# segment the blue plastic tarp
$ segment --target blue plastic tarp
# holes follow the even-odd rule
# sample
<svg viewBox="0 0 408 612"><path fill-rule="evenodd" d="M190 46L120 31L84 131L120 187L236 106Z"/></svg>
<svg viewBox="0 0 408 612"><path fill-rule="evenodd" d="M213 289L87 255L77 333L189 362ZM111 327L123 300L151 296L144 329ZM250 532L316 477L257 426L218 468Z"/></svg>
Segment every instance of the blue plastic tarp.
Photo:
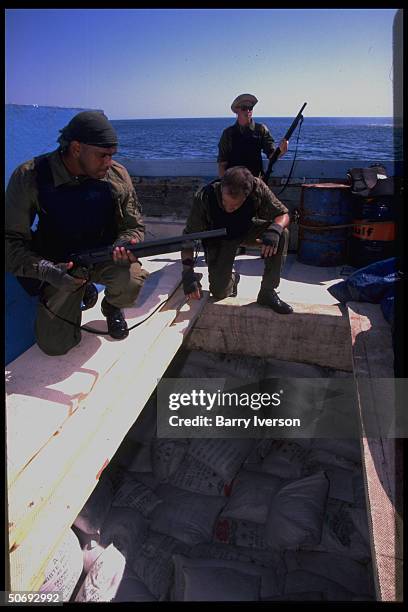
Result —
<svg viewBox="0 0 408 612"><path fill-rule="evenodd" d="M347 279L329 287L327 291L341 303L345 303L351 301L377 303L381 304L382 311L385 318L392 325L394 321L394 309L396 289L397 283L402 280L402 275L397 269L397 262L395 257L373 263L352 273Z"/></svg>

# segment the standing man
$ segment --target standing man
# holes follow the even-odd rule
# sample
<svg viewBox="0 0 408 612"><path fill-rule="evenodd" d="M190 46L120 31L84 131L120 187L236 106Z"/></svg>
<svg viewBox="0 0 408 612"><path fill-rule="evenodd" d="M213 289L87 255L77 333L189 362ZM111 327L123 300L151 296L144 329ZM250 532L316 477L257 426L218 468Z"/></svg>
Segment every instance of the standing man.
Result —
<svg viewBox="0 0 408 612"><path fill-rule="evenodd" d="M266 125L257 123L252 119L253 108L259 100L252 94L241 94L231 103L231 110L237 114L237 120L235 124L227 128L223 132L218 145L219 151L217 160L219 176L222 177L227 169L234 166L245 166L257 177L261 177L263 173L262 151L270 158L275 150L274 141ZM283 138L279 146L282 155L288 150L288 141Z"/></svg>
<svg viewBox="0 0 408 612"><path fill-rule="evenodd" d="M206 249L210 292L218 299L237 295L238 274L232 270L237 249L241 243L252 244L256 243L261 246L261 255L264 260L264 271L260 289L257 298L257 303L263 306L269 307L279 314L289 314L293 312L292 307L281 300L275 290L279 286L281 271L286 257L289 233L286 228L289 224L288 210L276 197L261 179L254 177L246 167L236 166L227 170L221 180L216 180L197 191L187 222L184 233L190 233L214 229L227 228L227 238L212 239L207 242ZM199 277L194 271L193 249L186 248L181 253L183 267L182 280L185 295L189 298L201 299Z"/></svg>
<svg viewBox="0 0 408 612"><path fill-rule="evenodd" d="M6 270L19 277L31 294L40 296L35 329L38 346L48 355L63 355L80 342L81 302L89 301L90 281L105 284L105 295L101 306L111 337L120 340L128 336L128 328L120 308L132 306L147 275L133 254L122 245L130 242L134 244L144 239L144 227L140 206L130 176L124 167L112 159L117 150L117 135L106 116L100 111L86 111L78 114L61 130L58 149L25 162L14 171L7 188L5 229L6 247ZM111 261L92 266L88 275L85 270L76 270L68 255L73 252L105 246L115 245ZM37 231L30 231L36 215L38 215Z"/></svg>

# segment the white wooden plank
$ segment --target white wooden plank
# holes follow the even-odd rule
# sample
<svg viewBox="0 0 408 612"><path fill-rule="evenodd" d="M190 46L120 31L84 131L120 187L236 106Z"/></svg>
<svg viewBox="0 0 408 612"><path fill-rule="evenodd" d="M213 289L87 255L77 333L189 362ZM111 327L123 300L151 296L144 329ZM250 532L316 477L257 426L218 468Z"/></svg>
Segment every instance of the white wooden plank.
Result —
<svg viewBox="0 0 408 612"><path fill-rule="evenodd" d="M80 344L65 355L57 357L46 356L36 344L6 367L6 389L8 478L9 486L14 482L20 472L44 445L63 425L85 400L104 375L112 366L135 342L135 331L131 331L128 338L120 342L114 341L108 336L98 336L83 332ZM157 256L143 259L143 264L150 274L139 295L135 307L124 309L124 313L130 327L150 314L176 287L180 280L181 270L178 252L165 257ZM97 304L92 310L84 312L83 323L95 329L106 330L106 322L100 310L101 293Z"/></svg>
<svg viewBox="0 0 408 612"><path fill-rule="evenodd" d="M174 323L163 331L138 367L136 377L131 368L127 368L127 372L122 381L122 392L120 401L110 399L103 415L88 437L87 442L75 455L69 469L35 519L25 537L11 554L11 568L12 586L13 590L38 589L43 579L42 571L60 534L71 525L96 483L95 476L106 458L111 458L126 433L143 407L157 383L157 378L161 376L182 343L185 336L207 299L208 293L201 301L183 305ZM167 307L167 313L174 317L176 306L185 302L183 292L179 290ZM112 371L107 377L107 383L118 385L117 373Z"/></svg>

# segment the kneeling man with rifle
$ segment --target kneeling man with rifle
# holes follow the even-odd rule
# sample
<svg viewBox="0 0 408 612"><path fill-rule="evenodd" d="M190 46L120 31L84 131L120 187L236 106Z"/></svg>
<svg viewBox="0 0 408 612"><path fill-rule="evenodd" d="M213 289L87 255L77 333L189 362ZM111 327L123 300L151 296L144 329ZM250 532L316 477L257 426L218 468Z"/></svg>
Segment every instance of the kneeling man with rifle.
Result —
<svg viewBox="0 0 408 612"><path fill-rule="evenodd" d="M124 245L140 243L144 237L144 225L138 200L129 175L123 166L112 160L118 143L115 131L105 115L96 111L86 111L75 115L61 131L58 149L22 164L14 172L7 187L5 232L6 244L6 270L19 277L21 283L30 294L40 296L35 330L38 345L47 355L62 355L78 344L81 338L81 303L89 306L97 302L97 290L89 280L106 286L102 307L111 337L120 340L128 336L128 327L120 309L133 305L147 275L136 258ZM70 258L70 253L87 248L97 248L114 244L108 259L89 268L84 276ZM38 215L37 231L30 231L36 215Z"/></svg>
<svg viewBox="0 0 408 612"><path fill-rule="evenodd" d="M204 243L209 275L209 286L211 294L218 299L237 295L238 274L232 270L238 247L243 244L258 244L261 248L261 255L265 263L263 276L257 300L258 304L272 308L276 313L289 314L293 312L292 307L281 300L275 290L279 286L281 271L286 257L289 233L287 229L289 222L288 210L271 191L261 179L254 176L245 166L234 166L226 171L222 178L209 183L197 192L184 230L185 234L221 228L226 228L226 237L213 239ZM194 272L193 250L184 248L181 252L183 268L182 276L184 292L189 298L200 299L201 295L200 290L199 275Z"/></svg>

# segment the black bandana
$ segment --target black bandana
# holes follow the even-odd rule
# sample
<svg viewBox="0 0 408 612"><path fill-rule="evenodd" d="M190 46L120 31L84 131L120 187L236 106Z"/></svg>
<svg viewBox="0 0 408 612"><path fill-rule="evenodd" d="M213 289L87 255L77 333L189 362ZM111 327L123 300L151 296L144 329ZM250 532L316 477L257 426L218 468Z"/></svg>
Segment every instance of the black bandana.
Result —
<svg viewBox="0 0 408 612"><path fill-rule="evenodd" d="M68 124L61 131L61 136L57 139L61 146L74 140L78 141L85 144L108 148L116 146L118 143L117 134L105 115L101 112L97 111L84 111L74 116Z"/></svg>

